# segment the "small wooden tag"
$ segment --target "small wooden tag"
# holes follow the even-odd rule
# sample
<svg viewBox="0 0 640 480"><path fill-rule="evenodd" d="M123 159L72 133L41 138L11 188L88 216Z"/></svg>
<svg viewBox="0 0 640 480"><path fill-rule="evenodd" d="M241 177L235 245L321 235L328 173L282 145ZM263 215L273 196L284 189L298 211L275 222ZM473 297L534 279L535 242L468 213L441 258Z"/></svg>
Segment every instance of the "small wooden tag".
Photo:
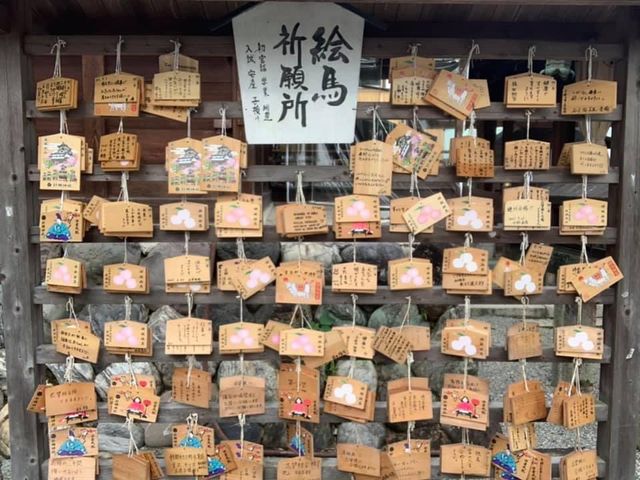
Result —
<svg viewBox="0 0 640 480"><path fill-rule="evenodd" d="M358 262L348 262L350 263L336 264L332 265L332 292L361 293L375 293L377 289L377 266Z"/></svg>
<svg viewBox="0 0 640 480"><path fill-rule="evenodd" d="M518 425L512 424L507 424L507 428L509 443L509 447L512 452L517 452L529 449L536 445L537 441L537 435L534 423L526 423Z"/></svg>
<svg viewBox="0 0 640 480"><path fill-rule="evenodd" d="M72 135L59 133L38 138L38 163L40 170L40 178L39 189L44 190L80 191L81 164L85 151L84 138Z"/></svg>
<svg viewBox="0 0 640 480"><path fill-rule="evenodd" d="M149 286L148 271L146 267L140 265L125 263L119 263L121 264L104 265L103 270L103 287L106 291L114 293L149 293Z"/></svg>
<svg viewBox="0 0 640 480"><path fill-rule="evenodd" d="M387 271L388 281L390 290L404 290L425 289L433 287L433 268L430 260L418 258L404 258L389 261Z"/></svg>
<svg viewBox="0 0 640 480"><path fill-rule="evenodd" d="M322 332L312 330L305 328L291 329L283 330L280 335L280 347L279 351L280 355L297 356L305 356L322 357L324 354L324 337Z"/></svg>
<svg viewBox="0 0 640 480"><path fill-rule="evenodd" d="M446 220L446 230L451 231L474 232L489 232L493 230L493 221L494 211L492 199L477 197L468 197L449 198L447 202L452 213Z"/></svg>
<svg viewBox="0 0 640 480"><path fill-rule="evenodd" d="M164 453L167 475L172 476L178 476L182 475L187 476L205 476L209 473L208 466L207 455L204 449L185 447L173 447L164 449Z"/></svg>
<svg viewBox="0 0 640 480"><path fill-rule="evenodd" d="M366 384L352 378L336 376L329 376L327 379L323 399L329 401L348 406L353 408L364 409L368 388Z"/></svg>
<svg viewBox="0 0 640 480"><path fill-rule="evenodd" d="M336 197L335 202L335 216L336 222L342 223L347 222L367 222L380 220L380 207L379 198L373 196L361 195L349 195L351 196Z"/></svg>
<svg viewBox="0 0 640 480"><path fill-rule="evenodd" d="M192 367L191 372L185 368L175 368L172 380L172 400L176 402L203 408L208 408L212 392L211 374L209 372Z"/></svg>
<svg viewBox="0 0 640 480"><path fill-rule="evenodd" d="M305 261L301 262L288 262L280 263L276 270L276 303L319 305L322 303L322 296L324 285L324 267L318 262Z"/></svg>
<svg viewBox="0 0 640 480"><path fill-rule="evenodd" d="M464 475L475 475L483 477L489 477L491 468L491 450L477 445L469 444L447 444L441 446L441 472L445 474Z"/></svg>
<svg viewBox="0 0 640 480"><path fill-rule="evenodd" d="M452 213L442 193L437 193L419 201L403 214L405 220L412 233L417 234L422 232L436 223L444 219Z"/></svg>
<svg viewBox="0 0 640 480"><path fill-rule="evenodd" d="M291 458L278 460L277 468L277 480L295 480L303 478L306 480L322 480L322 459L305 456L299 456Z"/></svg>
<svg viewBox="0 0 640 480"><path fill-rule="evenodd" d="M280 402L279 407L279 417L284 419L293 420L298 420L306 422L319 423L320 404L319 377L318 371L305 366L301 367L299 375L296 371L296 364L280 364L278 383L278 390Z"/></svg>
<svg viewBox="0 0 640 480"><path fill-rule="evenodd" d="M77 108L78 98L78 81L72 78L58 77L53 77L37 82L36 89L35 104L38 111L67 110Z"/></svg>
<svg viewBox="0 0 640 480"><path fill-rule="evenodd" d="M431 455L430 440L422 439L412 439L408 442L404 440L387 445L387 456L390 462L393 473L389 480L429 480L431 477ZM384 476L384 457L381 457L381 476Z"/></svg>
<svg viewBox="0 0 640 480"><path fill-rule="evenodd" d="M425 351L430 350L431 346L430 330L428 326L408 325L395 327L391 328L406 337L411 342L411 349L413 352L418 351Z"/></svg>
<svg viewBox="0 0 640 480"><path fill-rule="evenodd" d="M504 283L505 275L507 274L519 266L518 262L512 260L504 257L499 257L492 271L492 279L495 284L501 288L504 288Z"/></svg>
<svg viewBox="0 0 640 480"><path fill-rule="evenodd" d="M489 323L475 320L468 320L466 326L464 320L453 319L447 321L442 331L441 342L441 351L445 354L465 357L482 359L487 358L491 344L491 327Z"/></svg>
<svg viewBox="0 0 640 480"><path fill-rule="evenodd" d="M591 480L597 478L598 474L597 459L597 452L594 450L581 450L570 453L561 459L561 469L563 472L563 477L567 480Z"/></svg>
<svg viewBox="0 0 640 480"><path fill-rule="evenodd" d="M529 322L523 323L518 323L509 327L507 333L507 347L508 357L509 361L538 357L542 355L542 346L541 337L539 329L539 325L535 322Z"/></svg>
<svg viewBox="0 0 640 480"><path fill-rule="evenodd" d="M203 150L202 141L190 138L183 138L168 143L165 152L165 164L168 174L168 193L173 194L195 194L204 193L201 189L200 185L202 166Z"/></svg>
<svg viewBox="0 0 640 480"><path fill-rule="evenodd" d="M57 352L66 355L92 363L97 363L100 347L100 338L91 333L88 322L85 324L76 324L73 320L63 325L57 324L58 326L55 337L55 341L53 341L54 337L52 333L52 341L56 347Z"/></svg>
<svg viewBox="0 0 640 480"><path fill-rule="evenodd" d="M50 458L79 457L94 456L98 456L98 442L97 429L85 427L77 428L71 427L69 428L50 432L49 437L49 446Z"/></svg>
<svg viewBox="0 0 640 480"><path fill-rule="evenodd" d="M105 75L95 78L94 85L94 115L99 116L132 117L139 116L144 84L144 79L140 76L122 72L118 73Z"/></svg>
<svg viewBox="0 0 640 480"><path fill-rule="evenodd" d="M208 355L212 353L213 347L213 341L212 324L211 320L189 317L167 320L166 327L165 354L170 355Z"/></svg>
<svg viewBox="0 0 640 480"><path fill-rule="evenodd" d="M511 76L505 77L504 102L507 108L542 108L546 107L551 108L556 106L556 81L553 77L529 72Z"/></svg>
<svg viewBox="0 0 640 480"><path fill-rule="evenodd" d="M228 192L239 192L240 188L240 173L241 159L243 148L243 142L230 137L220 135L202 139L203 147L203 162L201 176L200 180L202 189L207 191Z"/></svg>
<svg viewBox="0 0 640 480"><path fill-rule="evenodd" d="M459 148L456 152L456 175L463 177L493 178L495 174L494 167L495 162L493 150L477 146L476 144L465 148Z"/></svg>
<svg viewBox="0 0 640 480"><path fill-rule="evenodd" d="M200 74L196 72L189 72L172 70L172 71L158 73L154 75L152 84L153 88L153 99L155 104L162 106L180 106L197 107L200 102Z"/></svg>
<svg viewBox="0 0 640 480"><path fill-rule="evenodd" d="M571 281L584 302L587 302L622 279L623 275L613 258L609 256L605 258L589 264L575 276L573 277Z"/></svg>
<svg viewBox="0 0 640 480"><path fill-rule="evenodd" d="M560 381L555 388L550 408L549 409L546 421L549 423L557 425L564 425L564 414L563 407L564 401L569 397L570 382ZM572 389L572 396L576 393L575 385Z"/></svg>
<svg viewBox="0 0 640 480"><path fill-rule="evenodd" d="M443 265L442 269L443 273L474 275L485 275L489 272L488 265L488 252L482 249L466 247L446 248L443 253Z"/></svg>
<svg viewBox="0 0 640 480"><path fill-rule="evenodd" d="M557 356L592 359L602 359L604 352L604 330L599 327L594 327L578 325L555 328L555 352Z"/></svg>
<svg viewBox="0 0 640 480"><path fill-rule="evenodd" d="M48 465L48 479L62 479L67 478L75 480L95 480L96 476L97 462L97 457L78 457L74 458L58 458L49 460ZM143 480L145 477L139 477Z"/></svg>
<svg viewBox="0 0 640 480"><path fill-rule="evenodd" d="M360 142L355 145L354 152L353 168L354 172L353 191L356 195L391 195L391 182L393 159L393 149L389 144L376 140L369 140L371 141Z"/></svg>
<svg viewBox="0 0 640 480"><path fill-rule="evenodd" d="M541 271L523 266L517 265L515 268L505 275L504 293L508 296L513 296L517 297L527 295L541 294L543 290L543 285L544 275Z"/></svg>
<svg viewBox="0 0 640 480"><path fill-rule="evenodd" d="M160 229L167 231L205 231L209 229L209 209L207 204L190 202L180 202L160 205Z"/></svg>
<svg viewBox="0 0 640 480"><path fill-rule="evenodd" d="M236 322L234 323L220 326L219 333L219 345L221 354L251 353L264 351L264 346L259 339L262 337L264 325L247 322Z"/></svg>
<svg viewBox="0 0 640 480"><path fill-rule="evenodd" d="M264 290L269 284L275 281L276 277L276 268L269 256L258 260L252 261L249 263L243 262L239 263L235 271L231 271L231 282L244 300L249 298L260 291Z"/></svg>
<svg viewBox="0 0 640 480"><path fill-rule="evenodd" d="M585 143L574 143L570 148L569 154L571 169L571 173L575 175L607 175L609 168L609 154L606 146L597 144L584 142Z"/></svg>
<svg viewBox="0 0 640 480"><path fill-rule="evenodd" d="M547 201L528 199L518 199L505 202L504 221L504 229L509 231L516 230L549 230L551 226L551 203Z"/></svg>
<svg viewBox="0 0 640 480"><path fill-rule="evenodd" d="M378 476L380 473L380 457L379 450L364 445L340 443L337 446L337 467L340 471L373 476Z"/></svg>
<svg viewBox="0 0 640 480"><path fill-rule="evenodd" d="M563 423L565 427L571 429L591 424L596 422L595 397L591 394L579 394L568 396L563 403Z"/></svg>
<svg viewBox="0 0 640 480"><path fill-rule="evenodd" d="M242 376L232 376L219 379L219 416L224 418L241 415L257 415L265 413L265 379L260 377Z"/></svg>
<svg viewBox="0 0 640 480"><path fill-rule="evenodd" d="M407 359L407 355L411 352L412 344L403 334L386 326L382 326L378 330L375 337L373 346L374 350L388 357L397 363L404 364Z"/></svg>
<svg viewBox="0 0 640 480"><path fill-rule="evenodd" d="M160 399L151 389L132 386L125 386L121 387L110 387L110 396L113 400L109 402L109 414L133 419L139 421L148 422L152 423L156 421L160 404Z"/></svg>
<svg viewBox="0 0 640 480"><path fill-rule="evenodd" d="M79 413L85 412L97 409L97 400L94 383L71 383L54 386L50 386L45 389L45 408L47 416L52 416L63 415L67 417L74 416Z"/></svg>
<svg viewBox="0 0 640 480"><path fill-rule="evenodd" d="M412 377L410 381L406 378L390 381L387 383L388 396L388 421L392 423L411 421L417 421L430 420L433 418L432 395L427 378Z"/></svg>
<svg viewBox="0 0 640 480"><path fill-rule="evenodd" d="M548 170L550 165L551 145L549 142L525 139L505 142L504 149L504 170Z"/></svg>
<svg viewBox="0 0 640 480"><path fill-rule="evenodd" d="M526 267L538 270L544 273L545 272L553 254L553 247L538 243L534 243L529 246L525 256L524 263Z"/></svg>
<svg viewBox="0 0 640 480"><path fill-rule="evenodd" d="M615 111L617 104L617 82L613 81L599 80L592 79L578 82L564 86L562 94L562 115L592 115L607 114Z"/></svg>
<svg viewBox="0 0 640 480"><path fill-rule="evenodd" d="M355 326L343 326L341 327L333 327L333 331L337 331L341 335L342 339L346 345L346 355L358 358L371 359L375 356L374 343L376 335L376 331L371 328Z"/></svg>
<svg viewBox="0 0 640 480"><path fill-rule="evenodd" d="M461 75L445 70L441 70L436 77L425 98L426 102L431 104L441 109L450 114L459 120L464 120L470 115L475 103L478 99L478 95L470 81Z"/></svg>

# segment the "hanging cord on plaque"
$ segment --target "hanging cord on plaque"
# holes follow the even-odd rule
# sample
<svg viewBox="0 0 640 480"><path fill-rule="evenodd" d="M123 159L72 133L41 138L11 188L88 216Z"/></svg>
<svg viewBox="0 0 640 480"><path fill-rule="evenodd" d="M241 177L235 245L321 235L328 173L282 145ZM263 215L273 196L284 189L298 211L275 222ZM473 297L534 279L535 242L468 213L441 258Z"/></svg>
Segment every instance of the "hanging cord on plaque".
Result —
<svg viewBox="0 0 640 480"><path fill-rule="evenodd" d="M587 62L587 81L591 83L593 71L593 58L597 58L598 54L597 49L589 45L585 51L585 58Z"/></svg>
<svg viewBox="0 0 640 480"><path fill-rule="evenodd" d="M73 376L75 363L75 359L72 355L68 355L66 358L65 363L65 369L63 377L66 384L71 383L73 380Z"/></svg>
<svg viewBox="0 0 640 480"><path fill-rule="evenodd" d="M115 73L119 75L122 71L121 64L121 55L122 45L124 42L123 36L119 36L116 46L116 52L115 69Z"/></svg>
<svg viewBox="0 0 640 480"><path fill-rule="evenodd" d="M414 73L415 75L415 71L417 67L417 59L419 47L421 46L421 43L410 43L408 47L408 52L412 58L412 62Z"/></svg>
<svg viewBox="0 0 640 480"><path fill-rule="evenodd" d="M529 75L533 75L533 63L536 52L536 47L537 46L533 45L529 47L528 51L527 62L527 66Z"/></svg>
<svg viewBox="0 0 640 480"><path fill-rule="evenodd" d="M226 120L227 122L226 115L227 108L224 104L219 110L219 112L221 120L221 134L222 138L227 136L227 131Z"/></svg>
<svg viewBox="0 0 640 480"><path fill-rule="evenodd" d="M471 233L467 232L465 234L465 238L463 246L463 251L465 251L472 247L473 241L473 237Z"/></svg>
<svg viewBox="0 0 640 480"><path fill-rule="evenodd" d="M66 111L64 110L60 110L59 113L59 133L62 134L69 134L68 124L67 120Z"/></svg>
<svg viewBox="0 0 640 480"><path fill-rule="evenodd" d="M61 49L66 47L66 42L58 37L56 42L52 46L50 51L51 55L55 53L55 58L53 74L52 76L55 78L58 78L62 76L61 69Z"/></svg>
<svg viewBox="0 0 640 480"><path fill-rule="evenodd" d="M173 56L173 63L172 68L175 72L179 70L179 59L181 44L178 40L168 40L174 45Z"/></svg>
<svg viewBox="0 0 640 480"><path fill-rule="evenodd" d="M117 201L121 200L125 202L129 202L128 181L129 176L128 172L125 171L121 173L121 175L120 190Z"/></svg>
<svg viewBox="0 0 640 480"><path fill-rule="evenodd" d="M134 419L130 417L126 417L125 424L127 428L129 436L128 449L128 457L131 458L135 455L139 455L139 449L135 440L133 432Z"/></svg>
<svg viewBox="0 0 640 480"><path fill-rule="evenodd" d="M470 296L466 295L464 299L464 317L463 324L465 328L468 326L470 318ZM463 385L463 389L466 389L467 387L468 374L469 358L465 356L464 359Z"/></svg>
<svg viewBox="0 0 640 480"><path fill-rule="evenodd" d="M527 323L527 308L530 302L528 296L524 295L521 297L522 311L522 322L525 327L526 327Z"/></svg>
<svg viewBox="0 0 640 480"><path fill-rule="evenodd" d="M358 295L351 293L352 305L352 332L356 326L357 309L357 305ZM355 355L350 357L350 362L348 374L348 378L353 378L355 367L356 359Z"/></svg>
<svg viewBox="0 0 640 480"><path fill-rule="evenodd" d="M580 381L580 368L582 364L582 358L574 358L574 367L570 385L568 390L567 397L572 397L574 386L577 395L582 396ZM581 427L576 427L576 445L575 449L579 451L583 450L582 449L581 434Z"/></svg>
<svg viewBox="0 0 640 480"><path fill-rule="evenodd" d="M462 71L463 76L468 80L470 76L470 71L472 60L473 55L476 54L476 55L480 54L480 49L479 44L476 43L475 40L472 40L472 45L469 51L465 65Z"/></svg>
<svg viewBox="0 0 640 480"><path fill-rule="evenodd" d="M530 131L531 121L531 117L533 113L532 110L527 109L526 111L525 109L526 125L526 140L530 140Z"/></svg>
<svg viewBox="0 0 640 480"><path fill-rule="evenodd" d="M531 199L531 184L533 180L533 173L530 171L526 171L523 175L523 199L527 200Z"/></svg>
<svg viewBox="0 0 640 480"><path fill-rule="evenodd" d="M187 130L187 138L191 139L191 116L193 111L194 113L195 109L193 108L188 108L187 111L187 126L186 124Z"/></svg>
<svg viewBox="0 0 640 480"><path fill-rule="evenodd" d="M241 387L244 387L245 383L245 361L244 352L241 351L239 354L239 364L241 380ZM244 302L242 296L238 295L237 297L239 301L239 322L242 327L244 320Z"/></svg>
<svg viewBox="0 0 640 480"><path fill-rule="evenodd" d="M80 327L79 323L74 307L74 300L72 296L69 296L67 301L65 305L66 310L75 323L76 328Z"/></svg>
<svg viewBox="0 0 640 480"><path fill-rule="evenodd" d="M244 414L239 414L238 417L238 421L240 429L240 436L239 440L240 446L240 453L239 457L242 461L244 458L244 445L246 417L246 415Z"/></svg>
<svg viewBox="0 0 640 480"><path fill-rule="evenodd" d="M414 167L411 173L410 177L410 181L409 192L411 197L414 197L414 192L418 199L422 198L421 197L419 187L418 177L417 172L418 174L418 168L417 170L418 165L414 165Z"/></svg>
<svg viewBox="0 0 640 480"><path fill-rule="evenodd" d="M521 232L521 237L522 237L520 245L520 253L519 264L523 266L525 262L526 252L528 248L529 244L528 233L524 232Z"/></svg>
<svg viewBox="0 0 640 480"><path fill-rule="evenodd" d="M580 326L582 325L583 302L583 301L580 296L576 296L575 301L575 302L577 306L577 312L576 317L577 321L577 325Z"/></svg>
<svg viewBox="0 0 640 480"><path fill-rule="evenodd" d="M187 355L186 358L188 368L187 373L187 388L189 388L191 383L192 371L196 363L196 359L195 355ZM187 306L188 318L191 318L193 306L193 293L188 291L185 295L187 302ZM188 242L185 248L188 255Z"/></svg>
<svg viewBox="0 0 640 480"><path fill-rule="evenodd" d="M587 236L585 235L581 235L581 244L580 263L590 264L587 252Z"/></svg>

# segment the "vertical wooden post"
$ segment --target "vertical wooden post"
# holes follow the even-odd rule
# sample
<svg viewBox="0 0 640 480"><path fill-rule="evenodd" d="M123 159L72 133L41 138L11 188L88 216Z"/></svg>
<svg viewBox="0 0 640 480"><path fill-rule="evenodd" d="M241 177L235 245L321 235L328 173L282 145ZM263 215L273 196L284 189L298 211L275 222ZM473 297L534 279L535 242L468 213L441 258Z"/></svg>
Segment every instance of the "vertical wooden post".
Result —
<svg viewBox="0 0 640 480"><path fill-rule="evenodd" d="M41 310L32 304L31 297L32 288L39 282L40 272L39 247L29 242L29 228L37 219L37 197L32 195L33 190L28 180L27 172L29 163L35 163L35 135L33 125L25 118L24 101L33 96L33 84L29 62L22 50L22 37L30 11L29 1L13 1L12 33L0 36L0 131L0 174L3 184L0 190L0 230L4 236L0 246L0 277L3 293L2 299L6 342L7 389L10 417L12 465L12 479L17 480L37 480L41 478L40 468L45 452L44 431L36 415L26 411L26 406L41 376L35 361L35 348L42 339L42 325Z"/></svg>
<svg viewBox="0 0 640 480"><path fill-rule="evenodd" d="M613 199L616 205L618 232L618 242L613 252L626 277L616 286L616 303L604 309L605 340L612 348L612 358L610 363L602 366L600 383L601 399L609 405L608 421L599 424L598 435L598 454L607 461L607 479L632 479L635 474L635 454L640 416L640 323L637 318L640 313L640 253L637 248L640 243L640 194L638 190L640 179L640 163L638 159L640 148L640 93L637 86L640 81L640 38L633 28L627 43L624 78L618 78L624 97L624 122L615 126L613 140L612 161L617 162L621 170L617 198Z"/></svg>

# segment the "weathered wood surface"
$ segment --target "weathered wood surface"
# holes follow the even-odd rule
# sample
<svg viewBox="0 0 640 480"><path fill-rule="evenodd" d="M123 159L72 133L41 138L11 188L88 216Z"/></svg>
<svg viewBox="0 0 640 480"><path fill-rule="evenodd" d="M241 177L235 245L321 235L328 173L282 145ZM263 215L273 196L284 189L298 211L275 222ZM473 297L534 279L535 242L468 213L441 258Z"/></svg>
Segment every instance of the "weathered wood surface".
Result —
<svg viewBox="0 0 640 480"><path fill-rule="evenodd" d="M439 286L412 295L414 304L445 305L455 305L463 302L463 295L450 295ZM133 302L159 305L166 304L186 304L185 294L169 294L164 292L164 287L154 286L148 294L129 294ZM406 302L407 292L389 290L388 286L379 286L376 294L360 295L357 302L362 305L377 305ZM109 293L100 288L84 289L83 294L74 296L78 304L123 304L125 295ZM557 295L556 287L546 286L541 294L529 296L530 304L566 304L575 302L575 297L570 295ZM222 292L214 288L210 294L194 294L194 304L226 304L238 302L236 292ZM67 295L49 292L42 285L33 289L33 303L38 304L64 304L69 299ZM495 288L492 295L473 296L472 304L499 304L520 305L519 299L503 296L503 290ZM269 286L244 302L250 304L273 304L275 300L275 287ZM323 305L343 304L351 301L349 293L331 293L331 287L325 287L323 294ZM614 301L614 289L607 289L592 300L596 303L609 304Z"/></svg>
<svg viewBox="0 0 640 480"><path fill-rule="evenodd" d="M56 352L53 344L44 344L37 347L36 360L37 364L65 364L66 356ZM144 357L132 356L133 361L144 362L174 363L183 357L165 354L164 343L154 342L152 357ZM440 346L433 344L431 350L414 352L414 359L418 361L427 360L433 363L443 363L450 362L456 358L440 353ZM559 362L568 363L574 360L568 357L556 357L553 347L543 348L543 356L527 359L527 363ZM218 342L214 342L214 354L196 356L199 361L221 361L228 360L233 361L238 359L237 354L220 354ZM258 353L245 353L246 361L265 360L277 363L281 360L277 352L266 348L265 351ZM105 368L110 364L124 361L122 355L111 354L102 349L97 365L98 368ZM492 347L487 358L481 361L508 362L508 357L504 347ZM603 360L587 361L598 363L608 363L611 355L610 347L605 347ZM376 364L393 362L391 360L378 354L373 358ZM80 359L75 363L84 363Z"/></svg>
<svg viewBox="0 0 640 480"><path fill-rule="evenodd" d="M413 116L413 109L401 106L396 106L386 103L358 102L356 117L360 119L371 119L371 113L367 111L373 106L377 106L380 117L385 120L411 120ZM226 117L230 119L242 119L242 103L238 101L203 101L193 115L194 119L202 118L207 119L220 118L220 108L226 107ZM477 121L492 120L505 120L524 121L524 115L520 109L510 109L500 102L492 102L491 106L477 111ZM560 104L553 108L543 108L532 110L531 122L545 121L575 122L577 117L561 115L560 110ZM454 118L434 107L426 106L419 108L419 119L424 120L447 120L453 122ZM159 125L178 125L175 121L165 119L148 114L142 113L140 117L127 117L127 125L135 125L142 121L148 122L153 119ZM68 112L68 119L92 117L93 113L93 102L80 102L77 109ZM57 118L57 112L43 112L36 110L34 100L29 100L26 105L28 118ZM609 114L593 116L594 120L613 121L620 121L622 117L622 109L620 105L616 110Z"/></svg>
<svg viewBox="0 0 640 480"><path fill-rule="evenodd" d="M45 459L46 452L44 431L34 416L25 410L36 386L42 377L43 369L35 363L35 348L42 340L42 324L41 309L32 303L30 293L31 287L39 282L39 246L29 243L29 227L37 217L33 185L28 180L27 165L35 159L36 140L31 122L26 121L24 113L24 100L33 96L33 85L27 60L21 49L21 32L28 19L29 1L15 1L11 4L13 13L12 33L0 36L0 176L3 182L0 192L0 229L3 233L3 241L0 250L0 282L2 286L2 305L6 354L7 394L10 413L9 424L11 432L12 478L19 480L38 480L40 463Z"/></svg>

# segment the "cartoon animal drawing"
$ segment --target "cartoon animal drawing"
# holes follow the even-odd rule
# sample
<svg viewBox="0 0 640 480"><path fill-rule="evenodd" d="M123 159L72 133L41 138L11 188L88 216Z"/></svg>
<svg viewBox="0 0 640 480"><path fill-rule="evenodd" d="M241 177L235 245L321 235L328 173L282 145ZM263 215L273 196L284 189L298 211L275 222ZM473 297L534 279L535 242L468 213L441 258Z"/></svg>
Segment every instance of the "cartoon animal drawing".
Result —
<svg viewBox="0 0 640 480"><path fill-rule="evenodd" d="M462 88L456 86L455 82L448 80L447 83L447 91L449 98L458 104L464 103L468 95L468 91Z"/></svg>
<svg viewBox="0 0 640 480"><path fill-rule="evenodd" d="M588 286L593 288L597 288L604 284L606 284L609 280L609 276L605 270L602 267L598 272L589 277L585 278L584 282Z"/></svg>
<svg viewBox="0 0 640 480"><path fill-rule="evenodd" d="M305 299L309 299L311 296L311 283L298 283L291 281L286 281L285 285L287 289L292 296L296 298Z"/></svg>

